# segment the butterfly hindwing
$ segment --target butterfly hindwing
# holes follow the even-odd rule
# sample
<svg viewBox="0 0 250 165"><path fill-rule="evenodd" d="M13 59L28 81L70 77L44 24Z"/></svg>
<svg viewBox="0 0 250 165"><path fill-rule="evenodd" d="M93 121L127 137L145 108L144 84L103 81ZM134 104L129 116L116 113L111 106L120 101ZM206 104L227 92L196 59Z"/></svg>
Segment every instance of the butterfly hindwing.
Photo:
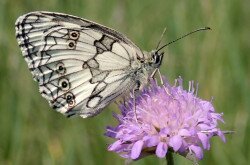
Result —
<svg viewBox="0 0 250 165"><path fill-rule="evenodd" d="M101 109L110 103L114 99L125 91L133 86L130 69L133 62L138 58L143 58L141 51L129 40L118 32L87 20L76 17L63 14L46 12L33 12L20 17L16 23L16 34L19 45L21 48L23 55L34 78L38 82L40 92L49 102L51 106L58 111L69 116L76 114L86 117L93 116L99 113Z"/></svg>

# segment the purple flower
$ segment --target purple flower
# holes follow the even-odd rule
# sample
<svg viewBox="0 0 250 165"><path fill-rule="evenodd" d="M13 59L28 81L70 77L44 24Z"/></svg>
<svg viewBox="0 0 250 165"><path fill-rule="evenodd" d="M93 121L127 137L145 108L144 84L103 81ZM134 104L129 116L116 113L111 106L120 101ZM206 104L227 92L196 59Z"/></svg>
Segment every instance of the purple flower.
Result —
<svg viewBox="0 0 250 165"><path fill-rule="evenodd" d="M181 77L176 80L175 86L170 86L165 80L165 86L158 86L155 81L151 81L151 85L143 90L141 94L136 99L136 117L134 111L134 106L132 98L123 104L120 105L121 115L116 114L114 115L119 122L116 127L107 127L106 136L116 139L116 141L108 147L108 150L116 152L122 157L132 159L139 159L148 155L154 154L163 159L169 151L178 153L185 156L192 154L197 159L203 159L203 150L210 150L210 138L217 135L224 141L225 141L224 133L217 127L218 121L223 122L222 114L216 113L211 102L203 100L197 97L193 82L189 82L189 90L187 91L183 89Z"/></svg>

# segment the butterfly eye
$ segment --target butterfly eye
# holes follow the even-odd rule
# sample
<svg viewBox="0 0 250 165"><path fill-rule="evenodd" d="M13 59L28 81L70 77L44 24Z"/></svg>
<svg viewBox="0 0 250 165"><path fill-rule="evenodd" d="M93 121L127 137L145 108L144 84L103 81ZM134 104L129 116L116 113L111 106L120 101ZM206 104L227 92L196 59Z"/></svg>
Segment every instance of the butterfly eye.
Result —
<svg viewBox="0 0 250 165"><path fill-rule="evenodd" d="M62 79L60 79L59 82L59 86L60 86L62 90L68 90L70 88L70 84L68 80L69 79L64 78Z"/></svg>
<svg viewBox="0 0 250 165"><path fill-rule="evenodd" d="M63 63L61 62L59 63L58 63L56 67L56 71L60 74L65 74L66 70L66 69Z"/></svg>
<svg viewBox="0 0 250 165"><path fill-rule="evenodd" d="M79 33L76 31L71 31L70 34L69 34L71 39L75 39L74 40L79 38Z"/></svg>
<svg viewBox="0 0 250 165"><path fill-rule="evenodd" d="M155 57L155 62L157 65L160 61L160 56L159 55L155 55L154 59Z"/></svg>

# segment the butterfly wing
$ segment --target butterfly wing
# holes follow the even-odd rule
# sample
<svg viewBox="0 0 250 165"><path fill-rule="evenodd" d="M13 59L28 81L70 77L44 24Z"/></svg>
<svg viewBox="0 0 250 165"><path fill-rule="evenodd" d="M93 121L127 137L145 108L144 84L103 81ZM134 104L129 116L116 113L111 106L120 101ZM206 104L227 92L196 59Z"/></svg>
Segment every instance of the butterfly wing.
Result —
<svg viewBox="0 0 250 165"><path fill-rule="evenodd" d="M135 85L133 78L131 75L134 71L131 65L135 65L138 58L143 58L143 54L138 47L134 45L131 41L121 34L111 29L87 20L65 14L46 12L32 12L18 18L16 22L16 36L24 57L33 76L39 85L39 90L42 96L46 98L52 108L68 116L71 116L76 114L86 118L97 114L114 99Z"/></svg>

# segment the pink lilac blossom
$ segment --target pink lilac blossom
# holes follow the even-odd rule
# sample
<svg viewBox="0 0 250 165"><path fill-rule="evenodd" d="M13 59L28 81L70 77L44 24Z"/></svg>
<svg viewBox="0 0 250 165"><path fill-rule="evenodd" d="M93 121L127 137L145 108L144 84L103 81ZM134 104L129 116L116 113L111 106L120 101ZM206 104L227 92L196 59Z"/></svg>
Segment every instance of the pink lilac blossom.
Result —
<svg viewBox="0 0 250 165"><path fill-rule="evenodd" d="M203 158L203 150L210 150L210 138L214 136L218 136L225 142L224 134L218 127L218 121L223 122L222 114L216 113L212 103L201 99L196 96L197 91L193 86L193 82L189 82L189 91L183 90L182 79L180 78L176 80L176 86L171 86L164 80L164 86L159 86L153 79L150 86L144 89L140 95L136 97L136 117L134 111L134 102L132 98L123 104L120 105L121 114L115 114L114 116L118 121L118 125L114 127L108 126L106 132L106 136L116 139L116 141L108 147L108 150L118 153L122 157L130 159L139 159L145 156L154 154L163 159L169 151L177 153L181 155L186 155L191 154L199 160Z"/></svg>

